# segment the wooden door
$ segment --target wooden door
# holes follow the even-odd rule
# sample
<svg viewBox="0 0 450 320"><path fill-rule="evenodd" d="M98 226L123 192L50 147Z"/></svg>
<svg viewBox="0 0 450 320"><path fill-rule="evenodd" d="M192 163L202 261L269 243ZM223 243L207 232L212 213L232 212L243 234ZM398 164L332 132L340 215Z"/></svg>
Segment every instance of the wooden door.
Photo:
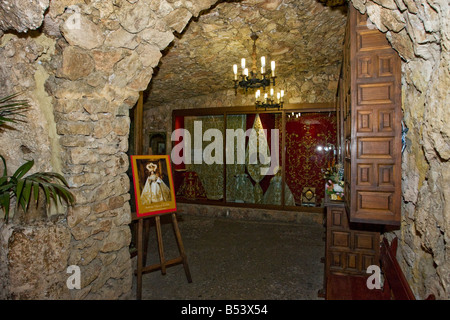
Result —
<svg viewBox="0 0 450 320"><path fill-rule="evenodd" d="M401 102L401 62L399 56L392 48L386 39L385 35L367 22L367 15L362 15L350 5L349 15L350 67L351 104L349 108L351 128L347 126L346 161L346 170L350 169L347 184L348 199L347 206L351 222L358 222L395 225L399 225L401 213L401 121L402 117Z"/></svg>

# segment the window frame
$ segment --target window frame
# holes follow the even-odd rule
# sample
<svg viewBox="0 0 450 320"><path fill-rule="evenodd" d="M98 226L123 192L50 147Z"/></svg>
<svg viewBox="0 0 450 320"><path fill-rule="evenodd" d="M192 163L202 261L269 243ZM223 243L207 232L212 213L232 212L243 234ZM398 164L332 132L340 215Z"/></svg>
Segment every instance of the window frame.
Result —
<svg viewBox="0 0 450 320"><path fill-rule="evenodd" d="M336 106L334 102L332 103L310 103L288 104L281 109L273 109L267 110L261 109L257 109L253 106L213 107L186 109L174 109L172 112L172 133L175 129L176 121L176 117L203 116L211 116L215 115L224 117L224 129L226 129L228 115L251 114L261 114L266 113L273 114L280 113L282 118L281 139L281 149L285 152L281 152L282 182L281 205L231 202L227 202L226 197L226 173L225 156L226 136L224 137L223 150L224 163L223 174L223 198L220 200L191 200L179 198L175 201L182 203L208 205L213 205L229 207L239 207L285 211L322 212L325 207L295 206L291 206L285 205L285 175L286 123L286 114L296 112L306 113L311 112L336 112ZM175 141L171 141L171 148L175 146ZM340 150L339 139L337 149Z"/></svg>

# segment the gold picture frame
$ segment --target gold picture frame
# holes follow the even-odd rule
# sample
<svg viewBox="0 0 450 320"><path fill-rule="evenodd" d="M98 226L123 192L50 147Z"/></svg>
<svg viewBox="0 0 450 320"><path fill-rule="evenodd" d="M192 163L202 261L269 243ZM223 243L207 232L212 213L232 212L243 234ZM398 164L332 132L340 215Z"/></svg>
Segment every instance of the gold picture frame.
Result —
<svg viewBox="0 0 450 320"><path fill-rule="evenodd" d="M170 159L168 155L131 155L131 160L136 208L136 215L138 218L147 216L164 214L176 211L176 203L171 165Z"/></svg>

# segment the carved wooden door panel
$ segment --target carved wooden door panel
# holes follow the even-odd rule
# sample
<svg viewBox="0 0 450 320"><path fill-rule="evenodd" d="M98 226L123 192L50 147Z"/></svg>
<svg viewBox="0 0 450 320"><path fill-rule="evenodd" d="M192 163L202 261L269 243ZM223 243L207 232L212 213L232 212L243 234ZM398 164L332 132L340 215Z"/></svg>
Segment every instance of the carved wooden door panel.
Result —
<svg viewBox="0 0 450 320"><path fill-rule="evenodd" d="M401 102L401 62L398 55L389 44L384 34L368 23L366 15L362 15L350 5L349 15L350 67L351 105L349 109L351 116L346 119L351 123L351 128L346 127L346 143L344 152L346 152L347 188L347 208L349 212L350 222L358 222L393 225L399 225L401 212L401 121L402 117Z"/></svg>
<svg viewBox="0 0 450 320"><path fill-rule="evenodd" d="M350 227L345 209L342 205L327 205L327 219L326 223L327 227L326 244L326 264L325 269L326 275L333 273L367 275L367 268L371 265L379 265L379 244L380 238L378 232L355 229Z"/></svg>

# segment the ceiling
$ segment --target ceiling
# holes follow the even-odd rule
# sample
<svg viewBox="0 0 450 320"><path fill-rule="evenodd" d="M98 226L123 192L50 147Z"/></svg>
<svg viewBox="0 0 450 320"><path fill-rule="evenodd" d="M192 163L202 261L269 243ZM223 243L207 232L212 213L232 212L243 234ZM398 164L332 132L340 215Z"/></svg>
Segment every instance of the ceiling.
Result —
<svg viewBox="0 0 450 320"><path fill-rule="evenodd" d="M277 77L279 79L296 76L306 72L313 73L329 69L338 74L342 57L342 47L346 18L345 6L339 3L325 5L316 0L244 0L242 1L222 1L192 20L165 51L159 65L155 68L152 80L146 93L146 106L155 106L179 99L186 99L219 91L233 90L233 64L240 64L240 59L244 57L250 64L253 41L249 38L252 32L256 32L259 37L256 43L258 57L265 55L267 61L275 60Z"/></svg>

